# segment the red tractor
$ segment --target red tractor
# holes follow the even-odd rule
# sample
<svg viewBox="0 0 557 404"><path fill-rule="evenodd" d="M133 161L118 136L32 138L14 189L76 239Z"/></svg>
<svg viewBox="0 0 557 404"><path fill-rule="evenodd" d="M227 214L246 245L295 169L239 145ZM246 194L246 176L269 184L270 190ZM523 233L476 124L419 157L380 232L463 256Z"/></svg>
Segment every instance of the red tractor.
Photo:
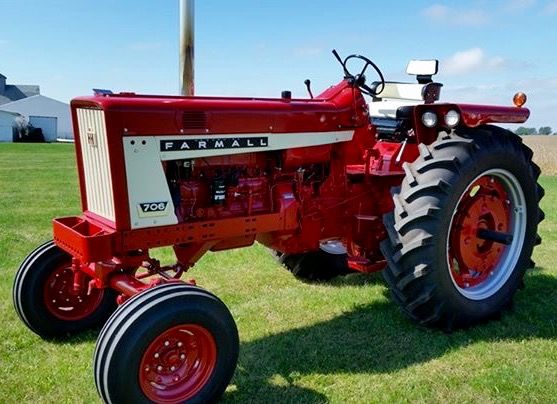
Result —
<svg viewBox="0 0 557 404"><path fill-rule="evenodd" d="M541 170L532 162L532 153L515 134L490 123L524 123L529 115L522 92L515 96L515 106L489 106L438 102L442 85L431 80L437 69L437 61L411 61L408 72L417 76L417 83L386 82L379 68L368 58L353 54L343 60L334 52L344 71L344 80L315 97L304 99L293 99L286 90L280 98L232 98L153 96L98 91L95 96L74 99L71 104L83 215L53 219L54 240L41 245L25 259L16 275L13 293L17 313L30 329L44 338L61 337L104 324L97 343L94 358L94 376L98 392L105 402L204 402L221 396L235 371L239 348L238 331L229 310L215 295L179 278L207 252L250 246L256 241L274 251L281 262L300 279L322 281L353 271L383 271L394 301L418 324L449 330L469 326L499 315L510 303L532 261L533 247L540 242L536 229L543 216L538 204L544 192L537 182ZM149 255L149 249L172 245L178 262L165 267ZM366 82L365 72L371 67L378 74L378 81ZM350 70L357 60L363 63L357 74Z"/></svg>

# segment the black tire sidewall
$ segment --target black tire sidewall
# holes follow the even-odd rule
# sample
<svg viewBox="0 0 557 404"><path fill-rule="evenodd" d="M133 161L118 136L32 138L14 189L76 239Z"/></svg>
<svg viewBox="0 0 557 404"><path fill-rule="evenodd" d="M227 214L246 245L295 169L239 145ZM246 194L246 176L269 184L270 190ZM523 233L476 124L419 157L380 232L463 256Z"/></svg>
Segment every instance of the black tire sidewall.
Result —
<svg viewBox="0 0 557 404"><path fill-rule="evenodd" d="M108 371L107 386L111 401L122 403L132 403L149 402L148 398L144 395L139 384L139 377L140 365L143 353L154 339L168 329L181 324L195 324L206 328L214 338L217 348L217 358L214 371L207 382L194 398L187 401L193 403L199 403L211 401L221 396L226 388L234 372L237 363L239 342L236 326L232 317L224 304L211 296L193 292L156 305L148 309L137 318L131 322L122 319L124 324L114 324L112 329L113 333L120 327L127 323L127 329L115 345L112 341L106 345L108 350L114 344L114 352L110 359L104 361L103 372Z"/></svg>
<svg viewBox="0 0 557 404"><path fill-rule="evenodd" d="M41 251L27 263L21 267L17 274L16 287L14 298L19 302L14 302L21 310L27 325L36 333L44 338L50 338L61 337L95 327L103 323L116 308L115 293L109 289L104 289L102 299L96 310L87 317L79 320L69 321L61 319L53 314L46 308L44 290L48 278L54 270L65 264L71 266L71 256L54 245Z"/></svg>

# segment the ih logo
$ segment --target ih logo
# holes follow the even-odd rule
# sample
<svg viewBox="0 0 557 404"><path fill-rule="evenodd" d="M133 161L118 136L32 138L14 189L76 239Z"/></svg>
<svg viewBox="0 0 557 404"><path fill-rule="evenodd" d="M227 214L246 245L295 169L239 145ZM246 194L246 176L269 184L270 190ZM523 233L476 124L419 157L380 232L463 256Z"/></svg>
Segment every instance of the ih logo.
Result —
<svg viewBox="0 0 557 404"><path fill-rule="evenodd" d="M139 217L150 217L165 216L169 213L167 211L168 201L164 202L147 202L138 204Z"/></svg>
<svg viewBox="0 0 557 404"><path fill-rule="evenodd" d="M88 127L86 131L87 141L90 146L92 146L96 147L97 145L97 138L96 133L94 129L90 127Z"/></svg>

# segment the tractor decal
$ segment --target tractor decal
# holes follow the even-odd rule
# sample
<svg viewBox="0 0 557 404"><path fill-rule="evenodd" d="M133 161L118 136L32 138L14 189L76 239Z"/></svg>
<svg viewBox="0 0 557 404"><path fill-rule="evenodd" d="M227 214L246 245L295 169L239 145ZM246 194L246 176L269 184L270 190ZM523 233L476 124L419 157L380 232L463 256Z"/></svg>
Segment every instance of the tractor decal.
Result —
<svg viewBox="0 0 557 404"><path fill-rule="evenodd" d="M165 140L160 142L160 151L199 150L206 149L210 150L215 149L254 148L253 147L268 147L268 137L247 137L245 138L196 138L184 140L185 139Z"/></svg>

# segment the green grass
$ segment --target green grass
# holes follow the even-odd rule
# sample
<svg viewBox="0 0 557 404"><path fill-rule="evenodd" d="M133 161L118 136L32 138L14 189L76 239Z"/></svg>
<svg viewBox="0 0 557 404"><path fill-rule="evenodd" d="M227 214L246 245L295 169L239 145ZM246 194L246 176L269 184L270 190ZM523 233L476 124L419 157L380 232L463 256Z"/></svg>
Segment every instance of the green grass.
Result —
<svg viewBox="0 0 557 404"><path fill-rule="evenodd" d="M514 309L499 320L468 330L449 334L421 328L408 321L388 298L388 292L379 275L354 274L329 285L310 285L301 283L280 267L261 246L207 255L189 273L199 284L219 295L230 308L237 322L241 340L241 351L237 372L223 399L227 402L364 402L405 401L442 402L557 402L557 264L557 209L557 177L544 177L541 181L547 192L543 204L547 217L540 228L544 243L536 249L534 258L539 266L526 275L526 288L518 293ZM98 402L91 370L96 333L92 332L61 343L43 341L23 326L12 307L11 287L17 266L35 246L51 236L51 217L78 214L80 210L72 145L30 145L2 144L0 152L0 403L33 402L58 403ZM160 257L168 261L170 256L167 250L160 250Z"/></svg>

